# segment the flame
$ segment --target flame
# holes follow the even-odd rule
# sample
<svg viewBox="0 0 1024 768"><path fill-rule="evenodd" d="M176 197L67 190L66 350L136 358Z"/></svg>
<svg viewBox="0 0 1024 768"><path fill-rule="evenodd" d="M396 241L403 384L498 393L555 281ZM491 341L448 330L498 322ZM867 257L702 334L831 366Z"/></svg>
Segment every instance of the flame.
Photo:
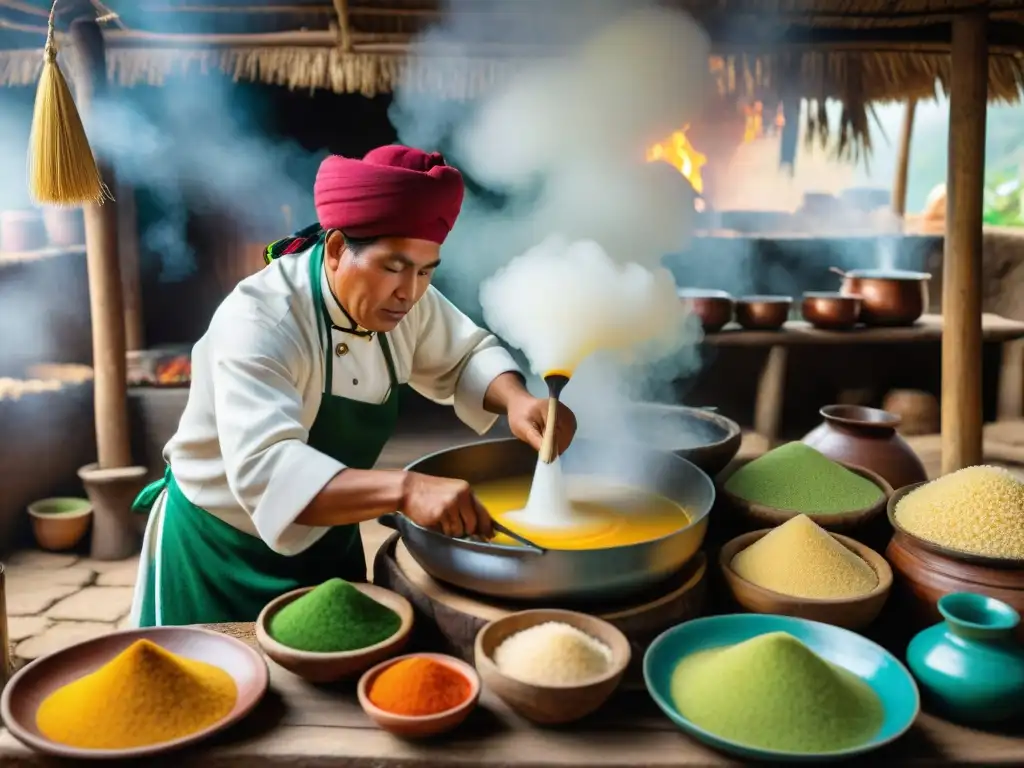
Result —
<svg viewBox="0 0 1024 768"><path fill-rule="evenodd" d="M649 147L646 154L646 162L664 161L678 170L689 182L697 194L703 194L703 181L701 169L707 162L707 157L694 148L686 134L691 126L687 125L681 130L675 131L666 139Z"/></svg>

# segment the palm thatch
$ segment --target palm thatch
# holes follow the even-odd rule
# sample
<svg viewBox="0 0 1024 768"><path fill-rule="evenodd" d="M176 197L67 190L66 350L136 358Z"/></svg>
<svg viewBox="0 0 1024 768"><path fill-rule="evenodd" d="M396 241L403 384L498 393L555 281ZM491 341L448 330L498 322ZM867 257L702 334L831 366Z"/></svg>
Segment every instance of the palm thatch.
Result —
<svg viewBox="0 0 1024 768"><path fill-rule="evenodd" d="M107 41L109 78L118 85L159 84L180 73L220 71L238 80L371 96L391 91L401 83L453 99L470 99L494 86L528 61L557 52L556 42L584 26L594 2L627 10L636 6L627 0L545 0L544 14L514 0L456 0L464 39L432 47L427 55L414 46L417 38L444 18L443 0L235 0L191 0L188 4L151 0L62 0L61 27L80 17L101 17ZM995 101L1015 101L1024 87L1024 0L662 0L662 4L689 11L710 33L714 54L708 66L722 96L765 100L793 94L821 104L832 98L844 103L844 114L838 129L839 147L858 152L868 139L868 116L872 102L934 96L936 83L945 89L950 79L950 22L957 14L985 11L990 17L989 93ZM34 84L41 66L40 47L50 0L0 0L0 85ZM830 127L811 109L812 135L827 136Z"/></svg>

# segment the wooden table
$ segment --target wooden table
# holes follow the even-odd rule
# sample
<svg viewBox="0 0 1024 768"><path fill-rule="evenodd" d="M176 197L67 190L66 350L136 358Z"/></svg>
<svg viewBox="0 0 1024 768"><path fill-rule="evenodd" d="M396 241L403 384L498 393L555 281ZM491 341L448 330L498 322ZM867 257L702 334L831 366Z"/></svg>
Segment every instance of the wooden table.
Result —
<svg viewBox="0 0 1024 768"><path fill-rule="evenodd" d="M718 333L708 334L703 343L713 346L770 348L769 354L760 375L755 404L755 432L763 437L770 448L777 442L784 395L788 350L792 346L828 346L940 342L942 335L942 315L924 315L914 326L894 328L872 328L862 327L848 331L828 331L816 329L804 321L790 321L780 331L746 331L733 323ZM1024 347L1019 343L1008 344L1024 338L1024 323L985 313L982 317L983 341L1004 344L1000 388L1000 417L1009 418L1024 415Z"/></svg>
<svg viewBox="0 0 1024 768"><path fill-rule="evenodd" d="M476 768L539 768L577 766L608 768L719 766L743 765L704 747L682 734L660 713L644 691L623 691L584 724L561 730L535 728L514 715L485 690L479 710L456 732L433 743L406 743L374 727L356 703L353 684L314 688L269 661L272 690L252 715L233 730L199 748L142 763L148 766L214 766L218 768L281 766L308 768L441 768L445 766L472 766ZM873 766L959 765L964 766L1024 765L1024 738L976 732L924 715L903 739L871 756ZM6 730L0 729L0 765L4 768L55 768L68 764L38 755L21 746ZM210 626L254 644L251 624Z"/></svg>

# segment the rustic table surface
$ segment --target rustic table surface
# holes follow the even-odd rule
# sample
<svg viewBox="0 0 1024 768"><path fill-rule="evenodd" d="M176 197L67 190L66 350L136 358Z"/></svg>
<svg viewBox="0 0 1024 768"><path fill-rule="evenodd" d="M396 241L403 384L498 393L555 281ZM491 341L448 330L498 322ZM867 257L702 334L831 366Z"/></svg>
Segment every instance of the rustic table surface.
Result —
<svg viewBox="0 0 1024 768"><path fill-rule="evenodd" d="M729 325L720 332L708 334L703 343L720 346L746 346L759 347L813 345L878 344L929 342L941 340L943 323L941 315L923 315L915 325L904 327L860 327L846 331L832 331L816 329L804 321L789 321L780 331L767 331L745 330L735 323ZM982 315L982 329L984 342L1006 342L1024 337L1024 323L987 313Z"/></svg>
<svg viewBox="0 0 1024 768"><path fill-rule="evenodd" d="M708 749L682 734L659 712L644 691L624 691L584 723L558 730L534 727L517 717L485 690L479 710L457 731L432 743L406 743L374 727L357 704L353 684L315 688L270 662L272 688L254 713L235 728L195 749L144 762L144 766L286 766L308 768L440 768L444 766L473 766L481 768L578 766L609 768L719 766L743 764ZM874 766L958 765L969 766L1024 765L1024 737L973 731L922 714L909 734L871 757ZM6 730L0 729L0 765L4 768L55 768L68 763L39 755L20 745ZM252 624L210 625L209 627L254 644Z"/></svg>

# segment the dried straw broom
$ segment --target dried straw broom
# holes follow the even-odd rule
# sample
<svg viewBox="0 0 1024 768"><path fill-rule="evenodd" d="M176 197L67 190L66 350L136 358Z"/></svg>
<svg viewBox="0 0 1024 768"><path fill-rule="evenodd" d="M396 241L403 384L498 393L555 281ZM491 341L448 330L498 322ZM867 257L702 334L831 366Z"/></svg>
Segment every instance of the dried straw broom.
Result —
<svg viewBox="0 0 1024 768"><path fill-rule="evenodd" d="M63 74L56 60L57 48L55 37L54 16L58 0L54 0L49 16L43 67L36 96L30 139L29 168L30 186L33 197L38 203L62 206L73 206L89 203L100 203L113 197L104 184L73 97Z"/></svg>

